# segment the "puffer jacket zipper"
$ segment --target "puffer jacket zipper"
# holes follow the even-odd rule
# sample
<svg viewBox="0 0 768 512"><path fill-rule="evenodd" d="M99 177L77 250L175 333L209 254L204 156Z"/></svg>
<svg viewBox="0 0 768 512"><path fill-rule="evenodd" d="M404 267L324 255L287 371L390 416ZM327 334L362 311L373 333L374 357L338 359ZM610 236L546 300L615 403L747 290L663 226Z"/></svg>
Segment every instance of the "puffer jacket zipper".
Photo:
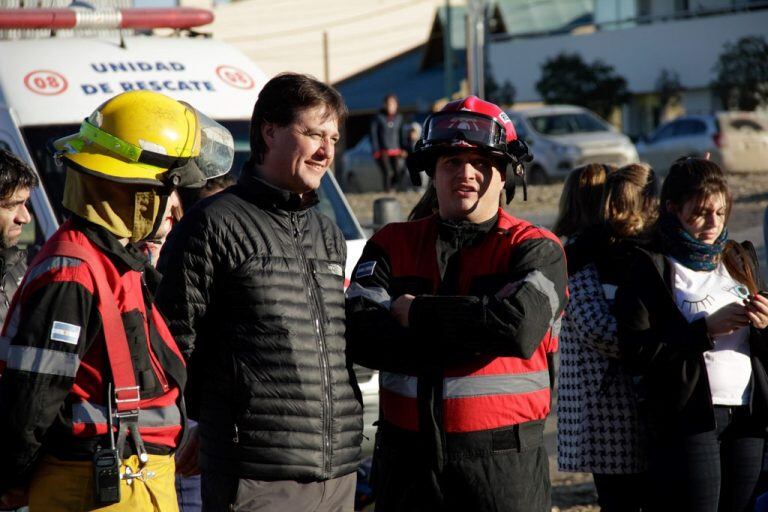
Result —
<svg viewBox="0 0 768 512"><path fill-rule="evenodd" d="M322 318L322 307L318 291L313 274L313 270L307 260L304 252L298 214L291 212L290 217L294 244L303 269L302 274L315 333L319 356L321 375L322 397L323 448L322 452L323 464L322 478L326 479L330 477L332 463L331 458L331 415L332 399L330 389L330 383L329 364Z"/></svg>

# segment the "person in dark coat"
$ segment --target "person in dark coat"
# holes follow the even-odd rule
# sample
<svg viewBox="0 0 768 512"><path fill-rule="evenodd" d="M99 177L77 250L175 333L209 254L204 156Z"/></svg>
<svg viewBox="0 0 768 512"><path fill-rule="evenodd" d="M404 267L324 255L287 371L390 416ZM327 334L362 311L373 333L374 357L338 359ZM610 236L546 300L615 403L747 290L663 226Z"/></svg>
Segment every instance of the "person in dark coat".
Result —
<svg viewBox="0 0 768 512"><path fill-rule="evenodd" d="M0 148L0 324L4 321L11 300L27 268L26 252L17 247L24 225L28 224L32 218L27 206L30 195L32 189L38 186L38 177L30 167L10 152Z"/></svg>
<svg viewBox="0 0 768 512"><path fill-rule="evenodd" d="M649 430L649 476L651 484L652 511L741 512L752 510L751 500L759 476L768 419L768 299L759 294L765 287L752 243L728 240L727 222L733 200L724 173L715 162L698 158L681 158L672 165L662 187L655 247L640 251L626 273L627 282L617 290L616 308L622 357L636 378L640 412Z"/></svg>
<svg viewBox="0 0 768 512"><path fill-rule="evenodd" d="M163 275L156 298L189 362L190 383L186 394L191 418L198 421L198 443L193 440L189 448L201 467L204 511L295 510L335 511L352 509L362 436L362 398L346 353L344 299L345 239L332 220L311 208L318 200L316 191L333 158L346 108L338 91L306 75L286 73L270 79L258 95L251 126L251 155L237 184L195 205L173 229L162 251L158 267ZM182 456L178 465L189 469L190 461Z"/></svg>
<svg viewBox="0 0 768 512"><path fill-rule="evenodd" d="M372 121L370 129L371 145L374 159L379 167L382 175L382 190L388 192L401 186L404 172L403 165L404 148L403 125L402 115L398 113L398 104L397 95L389 94L384 97L382 108Z"/></svg>
<svg viewBox="0 0 768 512"><path fill-rule="evenodd" d="M561 353L558 394L558 463L560 471L593 472L599 505L604 512L640 512L647 489L645 483L646 457L645 432L639 418L630 375L620 360L616 318L613 313L614 298L635 245L642 244L653 227L658 208L658 183L652 170L642 165L632 164L613 170L599 164L591 164L585 168L576 169L574 178L584 182L583 206L590 205L590 183L599 184L597 191L602 198L594 207L598 218L597 223L583 227L566 247L568 262L570 299L564 318L560 341ZM593 219L595 214L575 215L572 208L569 216L567 210L562 217Z"/></svg>

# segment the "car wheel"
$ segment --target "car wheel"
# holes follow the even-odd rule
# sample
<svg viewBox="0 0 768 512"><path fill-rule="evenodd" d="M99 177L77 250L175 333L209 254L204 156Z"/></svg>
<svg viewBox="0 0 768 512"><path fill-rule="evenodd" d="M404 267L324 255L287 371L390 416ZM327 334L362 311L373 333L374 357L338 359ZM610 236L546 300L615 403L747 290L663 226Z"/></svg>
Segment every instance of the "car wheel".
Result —
<svg viewBox="0 0 768 512"><path fill-rule="evenodd" d="M537 165L532 167L528 172L529 176L527 180L529 184L538 185L543 185L549 183L549 179L546 173L543 168Z"/></svg>

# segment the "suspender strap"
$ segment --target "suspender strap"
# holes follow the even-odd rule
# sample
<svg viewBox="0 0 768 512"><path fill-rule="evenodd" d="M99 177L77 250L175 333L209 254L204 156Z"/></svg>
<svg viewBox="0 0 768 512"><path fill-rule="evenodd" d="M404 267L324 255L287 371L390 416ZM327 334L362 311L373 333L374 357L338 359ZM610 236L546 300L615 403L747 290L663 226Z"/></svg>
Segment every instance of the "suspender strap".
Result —
<svg viewBox="0 0 768 512"><path fill-rule="evenodd" d="M139 410L140 393L136 380L130 351L119 309L102 264L88 251L81 246L72 242L62 241L55 241L45 246L35 259L35 264L50 256L62 256L80 259L90 267L96 286L96 296L103 326L106 348L115 389L116 408L118 414Z"/></svg>

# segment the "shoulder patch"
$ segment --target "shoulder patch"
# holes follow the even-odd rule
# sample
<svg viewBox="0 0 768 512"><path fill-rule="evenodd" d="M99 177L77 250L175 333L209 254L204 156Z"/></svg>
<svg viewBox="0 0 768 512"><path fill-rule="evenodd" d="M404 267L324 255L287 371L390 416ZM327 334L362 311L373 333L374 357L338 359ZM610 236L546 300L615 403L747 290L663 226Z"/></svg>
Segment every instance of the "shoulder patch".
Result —
<svg viewBox="0 0 768 512"><path fill-rule="evenodd" d="M77 345L81 328L81 326L58 321L54 321L53 324L50 335L50 340L58 341L69 344Z"/></svg>
<svg viewBox="0 0 768 512"><path fill-rule="evenodd" d="M355 278L360 278L365 277L372 276L377 262L375 261L366 261L368 262L363 262L359 264L357 270L355 274Z"/></svg>
<svg viewBox="0 0 768 512"><path fill-rule="evenodd" d="M343 276L344 271L341 265L335 263L331 263L327 265L328 271L333 274L339 276Z"/></svg>

